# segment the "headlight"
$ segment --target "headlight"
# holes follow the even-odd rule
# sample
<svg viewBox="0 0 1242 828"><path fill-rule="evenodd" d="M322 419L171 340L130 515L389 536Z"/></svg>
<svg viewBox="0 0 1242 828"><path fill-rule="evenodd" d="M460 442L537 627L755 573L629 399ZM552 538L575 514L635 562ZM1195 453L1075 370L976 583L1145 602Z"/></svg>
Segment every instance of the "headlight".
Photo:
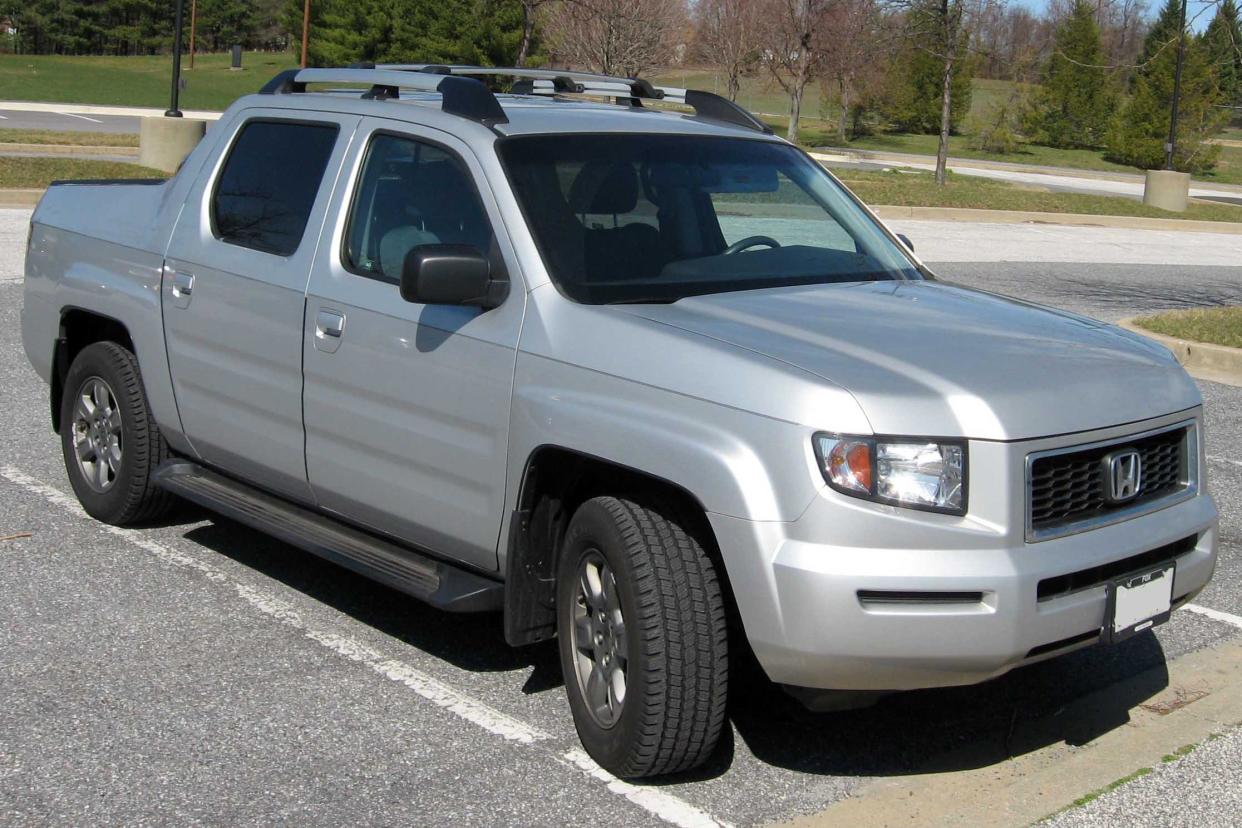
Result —
<svg viewBox="0 0 1242 828"><path fill-rule="evenodd" d="M876 438L820 433L813 436L813 444L823 477L834 489L848 495L894 505L961 515L966 511L966 448L964 442L929 441L916 438Z"/></svg>

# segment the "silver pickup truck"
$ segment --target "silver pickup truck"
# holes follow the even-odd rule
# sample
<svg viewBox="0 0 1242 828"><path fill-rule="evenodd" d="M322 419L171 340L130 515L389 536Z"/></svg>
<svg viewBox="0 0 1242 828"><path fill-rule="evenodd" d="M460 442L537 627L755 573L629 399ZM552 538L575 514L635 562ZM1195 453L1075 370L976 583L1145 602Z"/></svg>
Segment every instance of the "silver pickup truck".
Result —
<svg viewBox="0 0 1242 828"><path fill-rule="evenodd" d="M151 520L181 496L452 612L503 611L505 638L516 647L557 637L570 707L583 745L601 765L623 778L677 772L705 761L725 724L729 661L749 647L767 676L815 709L845 709L893 691L980 682L1022 665L1146 631L1203 588L1214 570L1218 512L1205 489L1201 395L1166 349L1102 322L936 281L910 249L818 164L738 107L712 94L579 73L465 67L397 66L290 71L231 106L169 182L53 185L33 215L26 265L23 343L49 389L71 486L89 514L114 525Z"/></svg>

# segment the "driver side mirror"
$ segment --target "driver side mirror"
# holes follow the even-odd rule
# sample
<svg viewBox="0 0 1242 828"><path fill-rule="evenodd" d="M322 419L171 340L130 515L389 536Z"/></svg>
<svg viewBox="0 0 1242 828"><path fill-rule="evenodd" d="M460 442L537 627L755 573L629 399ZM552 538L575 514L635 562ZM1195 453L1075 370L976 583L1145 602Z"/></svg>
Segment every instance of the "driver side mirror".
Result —
<svg viewBox="0 0 1242 828"><path fill-rule="evenodd" d="M492 261L477 248L469 245L447 244L433 244L414 247L405 257L400 284L400 295L408 302L431 305L477 306L486 310L499 306L508 295L509 281L506 273L493 273Z"/></svg>
<svg viewBox="0 0 1242 828"><path fill-rule="evenodd" d="M907 247L909 251L914 252L914 245L910 238L904 234L899 233L895 236Z"/></svg>

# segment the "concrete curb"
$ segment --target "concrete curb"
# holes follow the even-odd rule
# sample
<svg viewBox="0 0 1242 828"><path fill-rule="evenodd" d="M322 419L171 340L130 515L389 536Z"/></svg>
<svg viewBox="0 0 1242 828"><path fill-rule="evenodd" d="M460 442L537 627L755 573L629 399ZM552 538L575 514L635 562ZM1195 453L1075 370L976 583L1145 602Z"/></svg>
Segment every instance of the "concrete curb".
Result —
<svg viewBox="0 0 1242 828"><path fill-rule="evenodd" d="M0 209L31 208L36 206L46 190L41 189L0 189Z"/></svg>
<svg viewBox="0 0 1242 828"><path fill-rule="evenodd" d="M98 115L134 117L163 116L165 110L157 108L66 103L18 101L0 101L0 110ZM223 113L215 111L182 110L184 117L206 120L218 120Z"/></svg>
<svg viewBox="0 0 1242 828"><path fill-rule="evenodd" d="M1242 235L1242 222L1219 222L1198 220L1080 214L995 210L963 208L893 206L874 206L873 210L882 219L926 220L1010 224L1043 224L1102 227L1125 229L1155 230Z"/></svg>
<svg viewBox="0 0 1242 828"><path fill-rule="evenodd" d="M976 828L1028 826L1070 804L1078 797L1097 790L1141 768L1159 765L1163 756L1237 725L1242 712L1242 646L1236 638L1219 645L1194 652L1082 698L1047 719L1016 724L1005 744L969 746L911 775L877 780L816 814L784 822L789 828L826 828L838 825L924 827L965 824ZM1099 732L1103 732L1076 746L1068 734ZM1117 710L1117 698L1142 698L1128 710Z"/></svg>
<svg viewBox="0 0 1242 828"><path fill-rule="evenodd" d="M75 156L88 155L137 157L139 153L139 147L121 146L87 146L56 144L0 143L0 155L12 154L58 156Z"/></svg>
<svg viewBox="0 0 1242 828"><path fill-rule="evenodd" d="M1192 376L1232 386L1242 387L1242 349L1194 341L1158 334L1140 327L1134 322L1138 317L1129 317L1116 323L1120 327L1143 336L1167 347Z"/></svg>

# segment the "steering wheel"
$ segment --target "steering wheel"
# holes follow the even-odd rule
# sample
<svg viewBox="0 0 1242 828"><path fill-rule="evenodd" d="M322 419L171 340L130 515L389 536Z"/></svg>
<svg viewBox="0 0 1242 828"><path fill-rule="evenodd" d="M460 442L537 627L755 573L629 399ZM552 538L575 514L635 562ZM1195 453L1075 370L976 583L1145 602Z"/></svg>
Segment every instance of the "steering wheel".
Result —
<svg viewBox="0 0 1242 828"><path fill-rule="evenodd" d="M730 245L724 250L722 255L732 255L760 245L766 246L772 248L778 248L781 246L779 242L767 236L761 235L756 235L744 238Z"/></svg>

